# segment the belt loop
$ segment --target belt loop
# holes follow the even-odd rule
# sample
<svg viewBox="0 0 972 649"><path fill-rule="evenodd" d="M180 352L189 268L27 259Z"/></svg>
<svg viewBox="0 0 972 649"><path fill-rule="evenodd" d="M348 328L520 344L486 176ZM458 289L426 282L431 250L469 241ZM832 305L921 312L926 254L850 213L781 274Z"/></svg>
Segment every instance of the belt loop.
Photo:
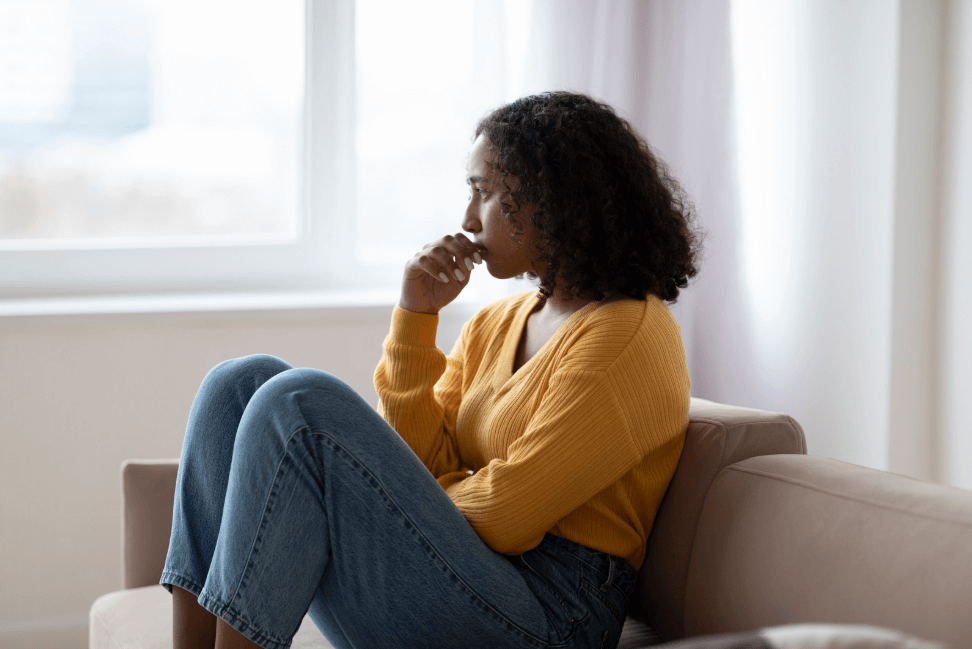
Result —
<svg viewBox="0 0 972 649"><path fill-rule="evenodd" d="M609 569L607 579L600 589L604 590L613 582L615 569L614 557L608 554L608 559Z"/></svg>

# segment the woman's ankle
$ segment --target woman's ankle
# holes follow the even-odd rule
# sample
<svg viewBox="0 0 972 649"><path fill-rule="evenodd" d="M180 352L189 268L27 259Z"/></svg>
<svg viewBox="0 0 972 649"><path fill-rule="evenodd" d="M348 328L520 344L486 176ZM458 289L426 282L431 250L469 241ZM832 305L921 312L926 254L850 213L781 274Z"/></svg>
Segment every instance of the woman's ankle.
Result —
<svg viewBox="0 0 972 649"><path fill-rule="evenodd" d="M203 607L198 603L196 595L180 587L172 585L173 603L173 649L214 649L216 641L217 617Z"/></svg>
<svg viewBox="0 0 972 649"><path fill-rule="evenodd" d="M216 645L216 649L262 649L259 645L242 635L241 633L221 619L217 619Z"/></svg>

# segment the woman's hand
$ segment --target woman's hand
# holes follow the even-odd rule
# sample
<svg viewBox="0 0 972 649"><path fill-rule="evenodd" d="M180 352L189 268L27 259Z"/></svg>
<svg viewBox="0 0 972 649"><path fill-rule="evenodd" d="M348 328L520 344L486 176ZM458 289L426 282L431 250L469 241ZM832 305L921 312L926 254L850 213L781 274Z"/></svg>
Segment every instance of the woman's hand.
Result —
<svg viewBox="0 0 972 649"><path fill-rule="evenodd" d="M468 283L472 271L476 263L482 263L479 247L459 232L456 236L448 235L423 247L405 266L401 295L399 306L409 311L423 313L436 314L443 307L455 299Z"/></svg>

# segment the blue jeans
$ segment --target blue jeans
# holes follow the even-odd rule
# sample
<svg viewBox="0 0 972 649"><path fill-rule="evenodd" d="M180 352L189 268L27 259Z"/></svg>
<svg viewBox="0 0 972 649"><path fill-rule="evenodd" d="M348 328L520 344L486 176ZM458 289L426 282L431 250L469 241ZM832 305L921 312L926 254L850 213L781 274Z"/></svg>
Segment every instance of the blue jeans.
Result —
<svg viewBox="0 0 972 649"><path fill-rule="evenodd" d="M224 362L208 373L192 405L177 480L171 538L161 583L170 591L175 584L197 596L200 604L263 648L287 649L306 612L335 647L512 647L615 647L636 573L627 561L549 534L536 548L516 557L496 553L484 543L430 473L393 428L349 386L323 370L297 369L272 356L258 355Z"/></svg>

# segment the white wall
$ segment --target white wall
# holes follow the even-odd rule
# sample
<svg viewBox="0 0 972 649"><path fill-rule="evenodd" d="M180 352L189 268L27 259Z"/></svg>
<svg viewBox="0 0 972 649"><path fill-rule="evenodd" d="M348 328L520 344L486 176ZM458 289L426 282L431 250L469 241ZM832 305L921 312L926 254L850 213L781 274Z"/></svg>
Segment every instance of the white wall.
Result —
<svg viewBox="0 0 972 649"><path fill-rule="evenodd" d="M0 647L79 649L87 645L87 613L92 601L103 594L120 588L120 463L127 458L178 458L190 404L201 379L212 366L225 359L255 353L270 353L296 365L325 369L349 383L374 406L378 401L371 382L393 309L390 304L382 307L320 308L274 311L0 317L0 433L3 441L0 478ZM452 304L442 312L438 338L439 347L448 351L474 307Z"/></svg>

